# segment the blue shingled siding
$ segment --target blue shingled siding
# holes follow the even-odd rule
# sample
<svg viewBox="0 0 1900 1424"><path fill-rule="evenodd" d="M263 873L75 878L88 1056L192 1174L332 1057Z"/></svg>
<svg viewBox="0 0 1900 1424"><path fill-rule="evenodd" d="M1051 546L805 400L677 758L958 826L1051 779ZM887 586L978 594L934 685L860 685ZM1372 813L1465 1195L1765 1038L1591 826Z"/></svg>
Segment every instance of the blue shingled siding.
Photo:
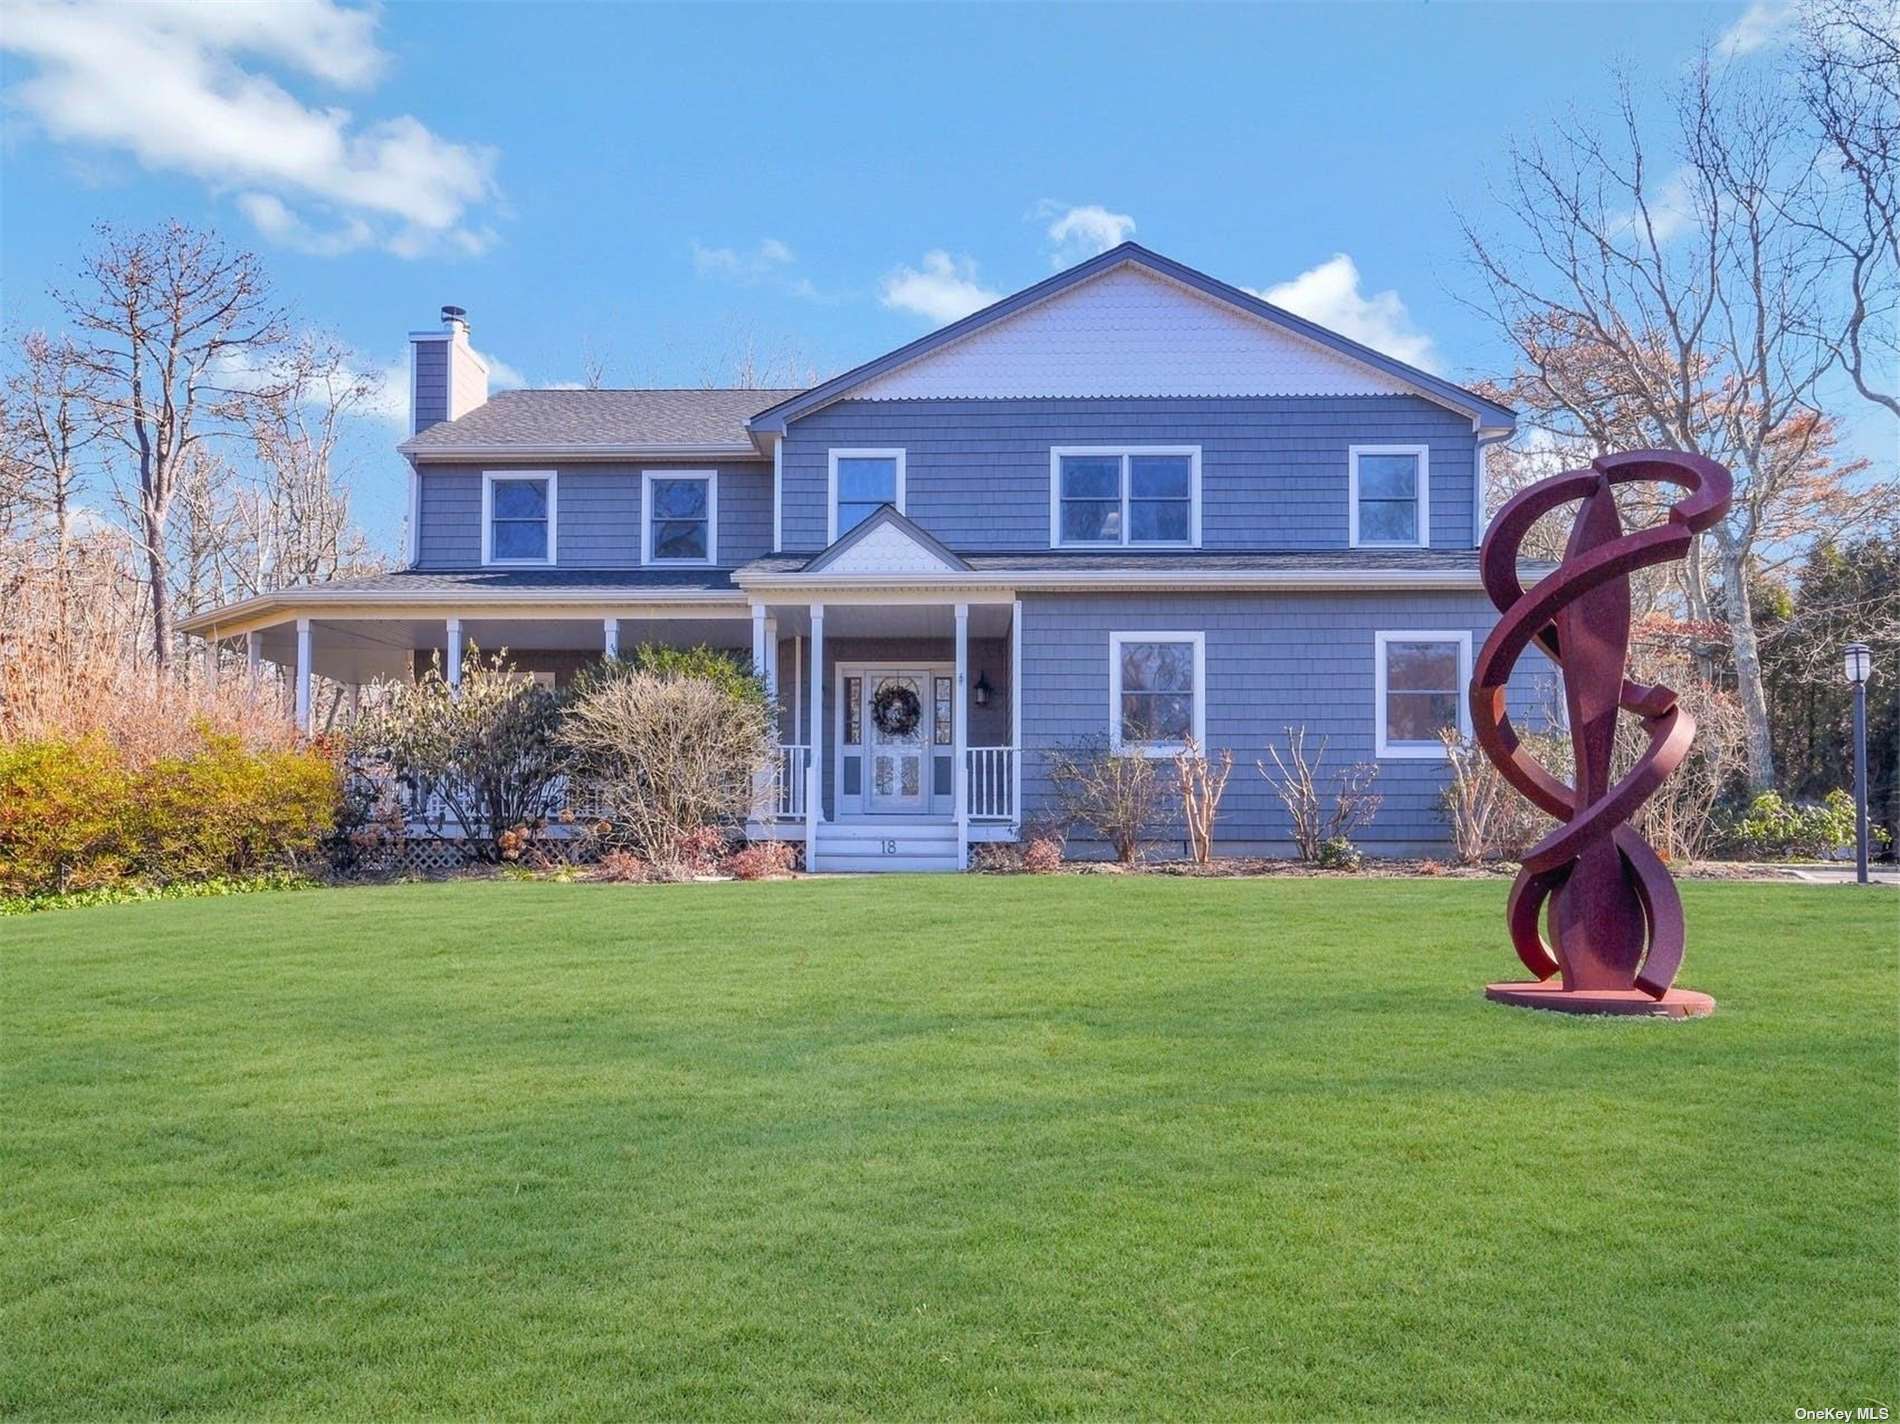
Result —
<svg viewBox="0 0 1900 1424"><path fill-rule="evenodd" d="M448 342L431 340L411 342L413 366L412 388L415 433L419 432L448 419Z"/></svg>
<svg viewBox="0 0 1900 1424"><path fill-rule="evenodd" d="M1473 545L1474 439L1469 420L1418 396L841 401L793 422L785 440L783 538L785 551L815 551L826 543L829 448L898 446L906 450L906 514L958 550L1045 549L1049 546L1050 448L1074 444L1198 444L1203 450L1203 547L1212 550L1332 549L1347 546L1348 446L1355 444L1427 444L1431 457L1431 542L1435 547L1468 548Z"/></svg>
<svg viewBox="0 0 1900 1424"><path fill-rule="evenodd" d="M588 463L558 466L557 555L561 568L633 568L640 564L642 470L653 466ZM481 558L481 471L505 468L495 463L487 466L421 467L420 569L477 568ZM718 563L728 568L770 552L772 535L772 471L768 464L728 464L718 466Z"/></svg>
<svg viewBox="0 0 1900 1424"><path fill-rule="evenodd" d="M1140 595L1024 595L1023 670L1024 802L1031 817L1047 805L1046 751L1063 743L1107 732L1109 711L1109 635L1111 631L1202 631L1206 642L1205 722L1209 749L1232 748L1236 762L1216 825L1219 848L1231 854L1255 848L1283 853L1289 848L1287 815L1255 767L1271 741L1284 748L1284 727L1305 726L1310 743L1328 737L1327 766L1374 759L1374 633L1381 630L1472 630L1474 655L1497 618L1482 593L1392 591L1384 593ZM1445 773L1437 761L1378 760L1383 807L1358 841L1372 853L1390 854L1441 848L1447 838L1435 804ZM1513 715L1531 719L1546 706L1553 672L1535 653L1524 660L1512 685Z"/></svg>

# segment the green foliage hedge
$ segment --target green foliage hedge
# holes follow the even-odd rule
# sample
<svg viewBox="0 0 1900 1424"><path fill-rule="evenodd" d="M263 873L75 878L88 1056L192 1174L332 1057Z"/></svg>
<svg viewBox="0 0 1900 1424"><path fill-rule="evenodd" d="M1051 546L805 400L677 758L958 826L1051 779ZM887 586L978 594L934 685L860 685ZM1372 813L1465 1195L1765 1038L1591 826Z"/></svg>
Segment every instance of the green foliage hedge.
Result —
<svg viewBox="0 0 1900 1424"><path fill-rule="evenodd" d="M338 775L329 758L314 748L248 749L240 738L199 728L189 749L135 767L103 736L0 744L0 893L12 896L72 893L137 883L151 885L297 868L314 860L336 821L340 791Z"/></svg>
<svg viewBox="0 0 1900 1424"><path fill-rule="evenodd" d="M1853 844L1856 836L1856 810L1853 798L1842 788L1829 791L1820 804L1792 804L1773 791L1760 792L1732 828L1731 839L1737 848L1748 854L1769 858L1821 859ZM1886 839L1883 827L1871 827L1876 845Z"/></svg>

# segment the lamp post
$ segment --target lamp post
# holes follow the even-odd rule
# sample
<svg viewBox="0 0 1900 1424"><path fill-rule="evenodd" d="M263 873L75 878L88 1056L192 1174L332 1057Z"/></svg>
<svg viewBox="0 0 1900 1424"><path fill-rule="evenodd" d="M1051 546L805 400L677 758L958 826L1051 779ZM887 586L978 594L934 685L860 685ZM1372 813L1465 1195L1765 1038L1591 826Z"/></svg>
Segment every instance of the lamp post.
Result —
<svg viewBox="0 0 1900 1424"><path fill-rule="evenodd" d="M1852 642L1843 649L1845 675L1853 690L1853 718L1857 851L1857 882L1868 884L1868 801L1866 731L1866 688L1871 672L1871 651L1865 643Z"/></svg>

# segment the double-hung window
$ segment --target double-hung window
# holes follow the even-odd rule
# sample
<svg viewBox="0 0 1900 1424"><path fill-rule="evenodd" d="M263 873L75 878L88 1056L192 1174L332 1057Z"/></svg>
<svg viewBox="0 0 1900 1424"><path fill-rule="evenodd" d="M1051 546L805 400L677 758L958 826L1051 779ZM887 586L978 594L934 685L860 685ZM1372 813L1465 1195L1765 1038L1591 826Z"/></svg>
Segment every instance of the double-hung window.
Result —
<svg viewBox="0 0 1900 1424"><path fill-rule="evenodd" d="M1051 547L1197 546L1200 541L1201 452L1199 447L1057 447L1051 453Z"/></svg>
<svg viewBox="0 0 1900 1424"><path fill-rule="evenodd" d="M1429 543L1429 472L1428 449L1425 445L1387 446L1353 446L1349 448L1349 544L1354 547L1426 547Z"/></svg>
<svg viewBox="0 0 1900 1424"><path fill-rule="evenodd" d="M1375 634L1375 691L1376 755L1383 758L1436 758L1446 754L1440 735L1448 729L1469 737L1470 723L1466 690L1470 675L1472 639L1468 631L1382 631Z"/></svg>
<svg viewBox="0 0 1900 1424"><path fill-rule="evenodd" d="M1131 632L1110 633L1110 744L1114 753L1150 756L1169 756L1182 749L1190 736L1198 744L1205 744L1205 641L1201 632Z"/></svg>
<svg viewBox="0 0 1900 1424"><path fill-rule="evenodd" d="M554 471L484 472L482 491L482 563L538 565L555 563L557 479Z"/></svg>
<svg viewBox="0 0 1900 1424"><path fill-rule="evenodd" d="M885 504L901 512L905 509L905 451L901 449L832 449L829 453L829 515L828 544L848 532Z"/></svg>
<svg viewBox="0 0 1900 1424"><path fill-rule="evenodd" d="M643 472L643 564L711 564L717 557L717 476L712 470L648 470Z"/></svg>

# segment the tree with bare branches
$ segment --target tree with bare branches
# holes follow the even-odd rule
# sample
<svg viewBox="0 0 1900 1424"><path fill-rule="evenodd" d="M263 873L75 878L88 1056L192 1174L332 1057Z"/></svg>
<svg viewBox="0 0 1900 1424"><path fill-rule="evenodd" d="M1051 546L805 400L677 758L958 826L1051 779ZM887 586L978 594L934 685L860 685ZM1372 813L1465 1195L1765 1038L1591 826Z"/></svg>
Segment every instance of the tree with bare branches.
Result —
<svg viewBox="0 0 1900 1424"><path fill-rule="evenodd" d="M76 350L91 383L90 400L104 426L123 444L132 462L130 489L149 588L153 653L160 672L169 671L174 655L172 584L166 531L171 512L195 449L207 440L248 430L251 419L283 393L274 369L288 339L289 326L254 255L228 247L218 235L174 221L148 230L126 231L102 224L96 231L96 244L79 263L80 287L56 294L80 333Z"/></svg>
<svg viewBox="0 0 1900 1424"><path fill-rule="evenodd" d="M1802 10L1795 60L1800 96L1821 136L1840 181L1818 185L1812 205L1795 211L1796 220L1824 246L1838 275L1845 310L1826 330L1841 366L1863 397L1900 417L1900 183L1900 0L1811 0Z"/></svg>
<svg viewBox="0 0 1900 1424"><path fill-rule="evenodd" d="M1696 451L1728 465L1737 480L1732 512L1690 556L1683 584L1691 619L1706 621L1717 601L1727 625L1736 682L1747 725L1748 779L1759 787L1773 783L1774 761L1750 589L1761 549L1817 521L1848 526L1875 504L1873 492L1854 486L1858 468L1825 463L1831 429L1817 402L1816 385L1837 359L1826 335L1831 297L1828 268L1795 213L1812 202L1817 144L1780 90L1716 70L1707 56L1675 94L1671 141L1659 144L1643 128L1629 83L1619 79L1612 132L1577 117L1511 147L1497 198L1498 227L1460 216L1467 245L1486 295L1479 305L1517 352L1517 370L1506 385L1535 431L1597 451L1649 447Z"/></svg>

